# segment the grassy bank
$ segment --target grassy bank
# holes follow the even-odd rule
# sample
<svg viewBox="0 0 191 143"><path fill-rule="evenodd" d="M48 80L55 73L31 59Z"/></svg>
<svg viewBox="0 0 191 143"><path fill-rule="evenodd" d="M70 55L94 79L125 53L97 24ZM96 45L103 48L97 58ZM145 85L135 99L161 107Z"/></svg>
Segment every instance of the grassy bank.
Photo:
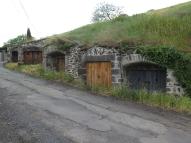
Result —
<svg viewBox="0 0 191 143"><path fill-rule="evenodd" d="M191 1L183 4L174 6L169 8L149 12L142 14L131 16L127 16L119 17L115 19L110 21L91 24L81 27L72 31L54 36L60 39L64 39L67 38L72 40L76 40L87 45L101 44L111 45L115 45L121 43L125 43L129 44L134 43L137 45L144 45L148 44L153 45L166 45L173 46L179 49L183 50L189 50L191 45L191 13Z"/></svg>
<svg viewBox="0 0 191 143"><path fill-rule="evenodd" d="M184 96L176 97L178 96L169 95L165 93L150 93L143 91L134 91L127 88L127 86L123 86L119 87L114 87L111 92L112 96L122 99L133 101L151 106L157 107L168 110L173 110L179 112L185 112L191 114L191 98Z"/></svg>
<svg viewBox="0 0 191 143"><path fill-rule="evenodd" d="M42 78L48 80L58 81L62 83L65 83L75 85L81 88L83 88L85 87L83 82L81 80L75 79L74 78L74 77L69 74L64 72L60 72L48 71L43 69L42 65L39 64L35 65L20 65L17 63L8 63L4 66L8 69L20 72L33 76Z"/></svg>
<svg viewBox="0 0 191 143"><path fill-rule="evenodd" d="M130 90L125 86L114 87L110 89L108 89L101 87L95 87L91 88L85 85L84 82L80 81L81 80L76 80L69 74L62 72L45 71L42 67L41 65L19 65L16 63L9 63L5 65L6 68L28 74L34 76L43 78L49 80L59 81L63 83L67 83L73 86L76 86L87 90L87 89L100 94L108 95L125 100L133 101L139 103L145 104L150 106L157 107L168 110L173 110L179 112L183 112L191 114L191 98L185 96L179 97L174 96L163 93L150 93L143 91L136 91Z"/></svg>

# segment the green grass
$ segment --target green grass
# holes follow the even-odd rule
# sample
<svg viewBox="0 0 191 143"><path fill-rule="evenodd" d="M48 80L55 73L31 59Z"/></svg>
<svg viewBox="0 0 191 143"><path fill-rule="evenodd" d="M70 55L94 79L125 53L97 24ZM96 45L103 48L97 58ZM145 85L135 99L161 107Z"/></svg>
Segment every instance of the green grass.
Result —
<svg viewBox="0 0 191 143"><path fill-rule="evenodd" d="M178 5L173 8L168 8L157 11L150 12L143 14L136 15L129 17L123 17L117 18L111 21L104 22L91 24L84 26L69 32L53 36L62 39L67 39L76 40L86 45L93 46L91 45L98 44L115 45L121 43L121 42L126 43L135 43L139 45L153 44L158 45L165 45L174 46L180 49L189 49L191 45L191 13L191 2L189 2L184 4ZM181 12L185 14L180 16L179 16Z"/></svg>
<svg viewBox="0 0 191 143"><path fill-rule="evenodd" d="M16 70L18 67L18 63L9 63L5 64L5 67L8 69L12 70Z"/></svg>
<svg viewBox="0 0 191 143"><path fill-rule="evenodd" d="M43 65L38 64L34 65L20 65L16 63L8 63L4 66L7 68L11 70L13 70L28 74L33 76L40 77L41 77L48 80L52 80L64 82L70 83L81 84L83 84L78 82L80 82L79 80L75 81L73 76L65 72L59 72L49 71L45 71L42 66Z"/></svg>
<svg viewBox="0 0 191 143"><path fill-rule="evenodd" d="M190 11L191 6L191 2L187 2L185 3L184 3L173 6L166 8L161 9L148 12L150 14L157 14L165 16L181 16L191 14L191 9Z"/></svg>
<svg viewBox="0 0 191 143"><path fill-rule="evenodd" d="M144 104L169 110L173 110L179 112L183 112L191 114L191 98L190 98L186 96L182 96L178 97L164 93L149 93L145 91L138 91L130 90L126 87L128 86L121 86L119 87L114 87L111 92L111 95L119 98L128 100L133 101Z"/></svg>

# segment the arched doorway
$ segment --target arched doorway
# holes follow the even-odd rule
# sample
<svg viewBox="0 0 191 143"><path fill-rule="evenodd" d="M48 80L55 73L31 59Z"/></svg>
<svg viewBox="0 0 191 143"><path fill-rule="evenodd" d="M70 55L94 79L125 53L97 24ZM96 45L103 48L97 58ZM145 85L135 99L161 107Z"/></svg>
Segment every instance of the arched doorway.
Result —
<svg viewBox="0 0 191 143"><path fill-rule="evenodd" d="M166 68L160 66L153 63L144 62L140 62L138 63L132 63L128 65L124 66L124 71L125 79L124 78L125 83L130 87L128 88L138 90L142 89L146 90L150 92L157 91L165 91L166 89Z"/></svg>
<svg viewBox="0 0 191 143"><path fill-rule="evenodd" d="M65 55L63 53L59 52L53 52L47 55L47 67L51 69L52 70L60 72L58 71L64 71L65 67Z"/></svg>

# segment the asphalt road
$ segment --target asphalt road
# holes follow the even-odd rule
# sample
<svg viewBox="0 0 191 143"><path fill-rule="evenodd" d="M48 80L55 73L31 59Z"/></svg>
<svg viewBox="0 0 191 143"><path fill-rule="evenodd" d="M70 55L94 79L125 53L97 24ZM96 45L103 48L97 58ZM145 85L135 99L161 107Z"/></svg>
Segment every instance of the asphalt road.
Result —
<svg viewBox="0 0 191 143"><path fill-rule="evenodd" d="M167 112L154 108L127 102L118 101L111 98L98 96L67 86L65 86L34 78L21 74L12 72L1 67L0 68L0 143L191 143L191 117L171 112Z"/></svg>

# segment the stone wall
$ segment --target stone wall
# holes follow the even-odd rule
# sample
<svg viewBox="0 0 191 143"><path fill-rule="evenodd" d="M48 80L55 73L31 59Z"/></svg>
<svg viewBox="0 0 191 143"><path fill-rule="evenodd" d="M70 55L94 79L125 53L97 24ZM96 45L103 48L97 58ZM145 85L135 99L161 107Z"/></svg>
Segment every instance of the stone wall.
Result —
<svg viewBox="0 0 191 143"><path fill-rule="evenodd" d="M51 66L51 62L52 62L51 58L48 57L49 54L57 52L57 53L61 53L65 55L65 72L66 72L74 76L74 78L78 78L78 75L79 61L80 63L79 58L79 53L80 49L79 46L75 46L71 48L64 51L59 49L57 49L57 47L53 45L51 45L47 46L47 47L43 49L43 67L48 70L52 70L53 68Z"/></svg>
<svg viewBox="0 0 191 143"><path fill-rule="evenodd" d="M65 71L70 74L74 76L74 78L78 78L79 77L78 72L79 67L80 63L80 59L79 55L80 51L80 47L78 46L77 46L70 48L70 49L67 53L66 51L65 60Z"/></svg>
<svg viewBox="0 0 191 143"><path fill-rule="evenodd" d="M7 60L7 54L6 49L2 49L1 51L0 49L0 62L6 62Z"/></svg>
<svg viewBox="0 0 191 143"><path fill-rule="evenodd" d="M40 39L38 40L31 41L18 45L8 46L7 51L7 55L8 53L7 57L8 61L11 61L12 57L12 53L13 51L17 51L18 53L18 62L23 63L24 58L23 56L23 52L26 51L37 51L35 50L41 51L46 44L45 41L47 39Z"/></svg>
<svg viewBox="0 0 191 143"><path fill-rule="evenodd" d="M85 80L86 82L86 63L91 62L105 62L103 61L111 62L112 66L112 83L113 85L117 85L121 84L126 81L125 80L123 70L124 66L131 64L143 62L145 63L149 63L156 64L146 59L142 56L138 54L123 53L121 56L121 53L115 48L110 48L95 46L89 49L86 49L82 50L78 44L77 44L69 49L64 50L59 50L56 46L52 45L46 45L45 40L46 39L40 39L42 40L33 41L26 43L23 44L19 46L15 46L11 48L8 48L8 60L11 61L11 52L14 51L18 51L18 58L19 62L23 62L23 51L26 50L34 50L35 47L41 48L43 51L43 68L52 70L49 67L49 63L51 63L51 59L47 58L48 54L55 52L59 52L64 54L65 56L65 72L72 74L75 78L81 78ZM167 69L167 76L166 89L168 93L173 94L182 95L184 94L184 90L181 86L177 81L173 74L173 70Z"/></svg>
<svg viewBox="0 0 191 143"><path fill-rule="evenodd" d="M167 93L171 94L182 95L184 94L184 90L180 84L178 82L175 76L174 75L174 71L170 69L167 69L167 84L166 85Z"/></svg>

